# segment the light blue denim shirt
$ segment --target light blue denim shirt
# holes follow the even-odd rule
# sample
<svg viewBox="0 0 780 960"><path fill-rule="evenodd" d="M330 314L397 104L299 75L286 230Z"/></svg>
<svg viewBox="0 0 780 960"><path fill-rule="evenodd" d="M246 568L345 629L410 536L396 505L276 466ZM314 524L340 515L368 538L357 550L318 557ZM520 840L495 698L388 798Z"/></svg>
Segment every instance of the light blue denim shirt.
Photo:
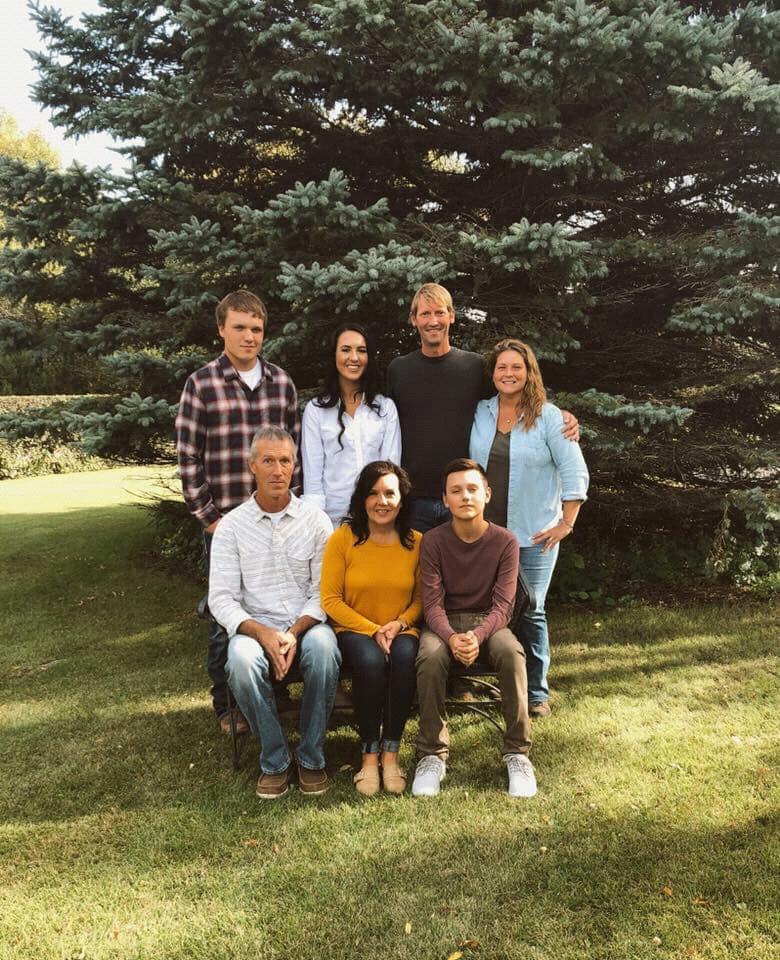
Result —
<svg viewBox="0 0 780 960"><path fill-rule="evenodd" d="M571 500L585 501L589 480L589 474L579 445L564 438L561 432L563 421L561 410L551 403L545 403L541 415L530 430L525 431L519 422L510 433L510 460L507 525L522 547L532 546L532 535L556 524L562 517L561 502ZM477 407L470 437L470 456L486 468L497 427L498 397L480 401Z"/></svg>

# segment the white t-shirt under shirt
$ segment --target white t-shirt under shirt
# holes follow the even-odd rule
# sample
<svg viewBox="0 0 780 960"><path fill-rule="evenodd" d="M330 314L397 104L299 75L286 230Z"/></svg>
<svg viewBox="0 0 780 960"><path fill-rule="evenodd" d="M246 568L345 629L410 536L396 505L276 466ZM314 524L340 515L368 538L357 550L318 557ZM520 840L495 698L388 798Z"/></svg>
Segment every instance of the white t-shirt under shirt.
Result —
<svg viewBox="0 0 780 960"><path fill-rule="evenodd" d="M343 413L344 430L339 444L338 407L322 408L314 401L309 402L304 410L302 422L302 461L304 476L303 499L309 499L325 510L334 525L338 525L346 514L357 477L366 464L376 460L388 460L400 465L401 453L401 441L397 410L392 400L377 394L375 401L379 407L379 413L361 401L353 417Z"/></svg>
<svg viewBox="0 0 780 960"><path fill-rule="evenodd" d="M254 390L260 382L262 375L262 367L258 358L254 367L248 371L237 370L237 372L242 381L248 386L250 390Z"/></svg>

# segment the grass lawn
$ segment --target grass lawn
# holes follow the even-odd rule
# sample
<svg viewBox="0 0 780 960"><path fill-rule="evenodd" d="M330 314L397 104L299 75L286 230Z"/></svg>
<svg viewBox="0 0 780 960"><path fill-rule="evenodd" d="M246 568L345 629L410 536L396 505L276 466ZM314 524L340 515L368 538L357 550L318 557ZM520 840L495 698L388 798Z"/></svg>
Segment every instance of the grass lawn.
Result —
<svg viewBox="0 0 780 960"><path fill-rule="evenodd" d="M193 613L200 586L153 568L148 521L132 503L145 471L128 469L0 482L0 602L6 639L0 654L0 770L0 959L231 958L480 958L486 960L597 958L779 958L778 730L777 612L764 605L643 606L600 613L553 609L553 717L535 724L534 758L541 791L532 801L506 798L497 735L487 722L465 717L453 720L453 756L441 797L359 799L350 783L358 748L350 728L331 732L327 752L336 785L325 797L305 800L296 792L272 804L255 799L256 751L246 742L240 774L231 771L228 742L216 729L206 693L205 629ZM410 764L413 723L403 748Z"/></svg>

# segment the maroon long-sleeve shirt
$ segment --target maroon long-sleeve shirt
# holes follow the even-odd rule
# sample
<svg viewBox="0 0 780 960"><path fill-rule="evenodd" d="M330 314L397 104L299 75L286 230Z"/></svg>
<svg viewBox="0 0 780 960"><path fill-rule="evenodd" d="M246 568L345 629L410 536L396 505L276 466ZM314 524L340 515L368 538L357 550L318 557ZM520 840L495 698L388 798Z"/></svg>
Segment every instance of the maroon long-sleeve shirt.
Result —
<svg viewBox="0 0 780 960"><path fill-rule="evenodd" d="M430 629L446 641L455 631L449 623L448 615L463 612L484 612L484 620L473 630L480 644L498 630L506 626L513 610L517 585L519 551L516 539L509 530L491 523L481 538L471 543L463 541L455 533L450 522L425 533L422 542L420 562L425 620Z"/></svg>

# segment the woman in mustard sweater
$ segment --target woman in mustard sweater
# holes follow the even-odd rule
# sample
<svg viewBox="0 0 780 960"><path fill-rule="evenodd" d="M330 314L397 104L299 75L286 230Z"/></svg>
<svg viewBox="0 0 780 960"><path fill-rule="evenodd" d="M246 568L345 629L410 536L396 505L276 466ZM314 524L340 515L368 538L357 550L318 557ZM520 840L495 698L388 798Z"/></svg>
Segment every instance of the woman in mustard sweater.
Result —
<svg viewBox="0 0 780 960"><path fill-rule="evenodd" d="M346 521L331 535L324 553L321 581L321 603L337 635L346 663L351 667L353 694L362 745L362 767L354 777L357 791L368 796L378 793L381 783L388 792L401 794L405 787L405 776L398 764L399 745L412 704L416 683L415 665L419 632L415 626L422 612L419 558L421 535L411 528L410 481L405 471L390 461L376 461L366 465L358 477Z"/></svg>

